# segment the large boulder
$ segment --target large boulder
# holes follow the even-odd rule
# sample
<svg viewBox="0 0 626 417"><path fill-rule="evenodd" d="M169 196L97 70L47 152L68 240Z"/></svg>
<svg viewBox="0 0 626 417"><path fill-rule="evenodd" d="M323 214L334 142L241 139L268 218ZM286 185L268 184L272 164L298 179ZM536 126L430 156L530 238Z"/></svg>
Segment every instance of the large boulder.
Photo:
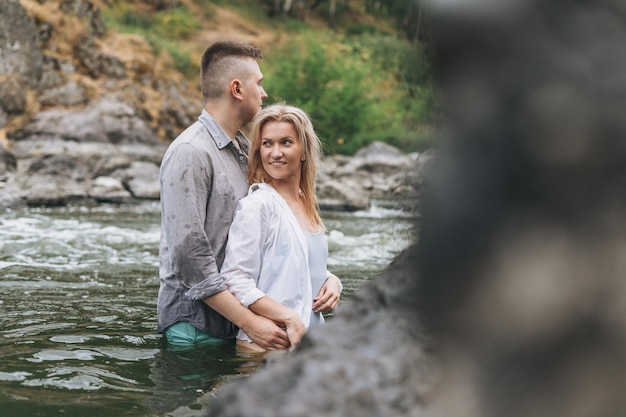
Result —
<svg viewBox="0 0 626 417"><path fill-rule="evenodd" d="M117 144L122 143L160 143L155 133L134 108L122 101L114 95L109 95L92 102L86 108L73 109L55 108L41 112L19 131L14 133L11 138L15 141L28 140L32 141L40 139L60 139L65 141L82 142L97 142Z"/></svg>
<svg viewBox="0 0 626 417"><path fill-rule="evenodd" d="M434 7L437 47L435 73L444 87L448 128L433 166L431 192L424 200L418 267L423 317L437 342L442 380L424 417L616 416L626 410L626 192L626 122L622 110L626 104L626 5L623 1L519 0L506 2L454 2L456 8Z"/></svg>
<svg viewBox="0 0 626 417"><path fill-rule="evenodd" d="M91 103L86 108L54 108L39 113L22 129L13 133L11 155L20 162L20 169L16 169L12 180L18 183L21 190L21 198L12 204L8 203L15 198L6 198L6 205L16 205L21 201L30 205L63 205L90 200L101 202L129 202L135 199L159 199L158 166L167 145L160 141L152 129L136 111L133 107L125 103L115 96L109 95ZM110 178L118 184L114 186L104 178ZM10 188L0 189L0 195Z"/></svg>
<svg viewBox="0 0 626 417"><path fill-rule="evenodd" d="M422 324L414 312L416 278L412 272L416 269L414 245L369 285L354 293L340 307L325 325L316 327L307 334L301 345L289 352L273 352L266 355L264 367L244 380L222 389L206 415L213 417L258 416L287 417L341 417L420 416L436 377L436 369L428 351L429 346Z"/></svg>
<svg viewBox="0 0 626 417"><path fill-rule="evenodd" d="M351 211L367 209L370 205L372 199L390 200L407 199L417 199L422 188L426 167L432 157L432 152L406 154L397 148L381 142L374 142L360 150L352 157L340 155L327 156L320 165L317 177L317 191L321 209Z"/></svg>

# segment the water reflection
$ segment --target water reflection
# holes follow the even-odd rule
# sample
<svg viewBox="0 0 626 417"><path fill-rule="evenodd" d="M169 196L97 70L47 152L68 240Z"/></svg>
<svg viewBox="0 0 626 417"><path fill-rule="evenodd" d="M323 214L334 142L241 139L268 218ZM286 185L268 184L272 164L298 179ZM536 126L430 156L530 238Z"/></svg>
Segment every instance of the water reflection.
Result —
<svg viewBox="0 0 626 417"><path fill-rule="evenodd" d="M210 346L189 350L172 350L162 345L162 336L156 333L156 299L158 288L158 261L159 215L157 203L137 206L103 206L11 211L0 214L0 408L3 415L14 417L29 416L147 416L199 416L218 388L259 369L260 356L237 353L233 344ZM413 238L412 217L398 210L375 209L360 213L329 213L324 216L329 230L329 268L343 279L346 297L390 262Z"/></svg>
<svg viewBox="0 0 626 417"><path fill-rule="evenodd" d="M195 400L204 396L206 402L206 394L218 388L226 381L232 381L236 378L247 375L257 369L261 364L261 356L253 356L237 355L234 343L226 343L219 346L212 345L187 349L175 349L164 346L155 354L150 371L150 378L154 384L153 395L147 399L148 408L158 413L170 412L177 409L186 408L197 411L202 408L203 404ZM226 380L223 376L230 376Z"/></svg>

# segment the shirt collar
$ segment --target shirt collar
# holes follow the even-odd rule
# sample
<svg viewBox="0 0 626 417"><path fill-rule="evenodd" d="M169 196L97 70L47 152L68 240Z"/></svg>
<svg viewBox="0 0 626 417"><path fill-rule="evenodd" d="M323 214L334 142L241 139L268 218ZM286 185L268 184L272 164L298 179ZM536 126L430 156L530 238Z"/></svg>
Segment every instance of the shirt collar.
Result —
<svg viewBox="0 0 626 417"><path fill-rule="evenodd" d="M199 120L207 129L219 149L223 149L231 143L231 140L211 114L204 109L199 117ZM241 131L238 131L235 136L235 140L239 143L240 148L243 153L247 154L249 149L249 141Z"/></svg>

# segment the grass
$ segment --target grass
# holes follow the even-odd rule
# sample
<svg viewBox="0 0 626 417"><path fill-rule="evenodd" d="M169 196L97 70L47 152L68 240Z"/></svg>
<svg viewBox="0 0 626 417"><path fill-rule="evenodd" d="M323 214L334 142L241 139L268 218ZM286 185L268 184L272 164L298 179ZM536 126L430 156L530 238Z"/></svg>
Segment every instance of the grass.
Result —
<svg viewBox="0 0 626 417"><path fill-rule="evenodd" d="M428 58L417 46L411 44L400 35L379 29L370 15L362 22L353 20L333 29L325 28L322 20L269 17L260 1L238 0L184 0L176 7L161 11L153 10L143 3L121 0L101 10L106 26L117 32L142 35L157 54L165 50L172 58L177 70L190 80L196 80L198 71L197 39L202 39L203 31L215 22L218 7L234 12L238 18L260 32L287 33L282 42L278 41L263 49L263 68L270 94L305 108L319 122L318 127L328 142L327 147L333 152L350 154L374 140L380 140L397 146L407 151L424 149L432 144L433 130L422 127L435 125L436 96L431 86Z"/></svg>

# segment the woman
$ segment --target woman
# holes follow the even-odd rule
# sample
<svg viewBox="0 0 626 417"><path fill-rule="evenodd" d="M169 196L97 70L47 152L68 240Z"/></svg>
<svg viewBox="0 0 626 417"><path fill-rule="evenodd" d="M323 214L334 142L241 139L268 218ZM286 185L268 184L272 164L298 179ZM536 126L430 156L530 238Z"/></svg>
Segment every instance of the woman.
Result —
<svg viewBox="0 0 626 417"><path fill-rule="evenodd" d="M315 190L315 176L317 163L321 155L320 142L306 113L298 108L280 103L266 107L257 114L251 123L248 179L251 184L248 195L239 201L230 231L225 260L221 272L230 290L241 303L257 314L270 318L285 327L292 346L298 343L309 326L324 321L322 313L332 311L338 304L342 286L338 278L326 270L328 249L324 225L320 217ZM256 350L264 350L240 330L237 339L238 346Z"/></svg>

